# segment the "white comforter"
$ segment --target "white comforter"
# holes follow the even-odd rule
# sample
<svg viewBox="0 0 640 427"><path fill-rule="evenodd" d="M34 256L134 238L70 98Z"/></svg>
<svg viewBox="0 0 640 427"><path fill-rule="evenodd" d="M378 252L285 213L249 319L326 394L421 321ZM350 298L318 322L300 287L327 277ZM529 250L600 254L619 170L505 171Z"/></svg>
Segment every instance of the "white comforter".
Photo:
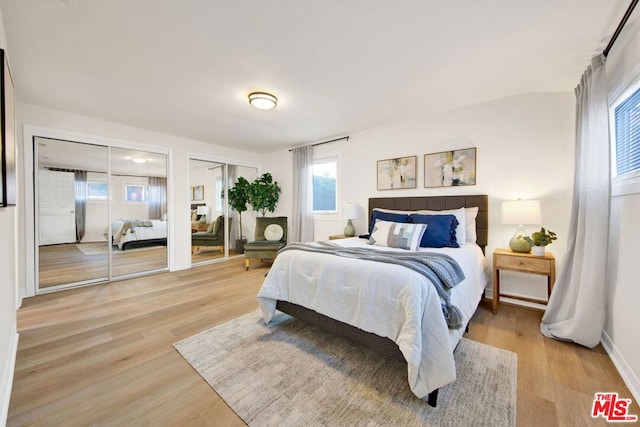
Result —
<svg viewBox="0 0 640 427"><path fill-rule="evenodd" d="M288 301L314 310L322 314L372 333L389 338L397 343L407 362L409 385L414 394L421 398L436 389L454 381L457 376L452 352L465 330L448 330L436 290L425 277L407 268L391 264L348 258L333 255L291 250L283 252L277 257L264 282L258 296L266 323L270 322L274 315L277 300ZM489 277L484 256L478 245L466 244L458 248L427 249L431 251L445 253L454 257L462 267L466 279L451 290L452 303L462 311L465 325L475 311ZM345 246L364 246L375 249L362 239L352 238L333 242Z"/></svg>
<svg viewBox="0 0 640 427"><path fill-rule="evenodd" d="M113 243L117 244L118 248L122 250L125 243L132 241L140 241L167 238L167 221L155 220L150 220L152 224L150 227L144 226L125 227L126 223L132 221L130 220L116 220L112 222L112 235ZM106 231L105 232L105 238L108 238ZM138 222L140 220L132 220Z"/></svg>

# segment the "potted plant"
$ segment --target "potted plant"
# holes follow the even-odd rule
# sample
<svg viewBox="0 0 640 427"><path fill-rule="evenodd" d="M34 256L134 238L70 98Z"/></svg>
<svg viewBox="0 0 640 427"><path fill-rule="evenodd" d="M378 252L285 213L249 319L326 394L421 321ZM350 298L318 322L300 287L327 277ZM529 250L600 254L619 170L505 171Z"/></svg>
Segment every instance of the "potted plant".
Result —
<svg viewBox="0 0 640 427"><path fill-rule="evenodd" d="M248 189L248 201L253 208L253 210L261 213L263 217L265 216L267 211L273 213L277 205L281 191L279 184L275 181L270 173L265 173L254 180L250 185Z"/></svg>
<svg viewBox="0 0 640 427"><path fill-rule="evenodd" d="M249 189L251 185L244 177L239 177L233 187L228 190L229 207L239 213L239 231L235 246L236 253L240 254L244 253L244 246L247 242L247 238L243 235L242 220L242 212L248 211L247 205L249 201Z"/></svg>
<svg viewBox="0 0 640 427"><path fill-rule="evenodd" d="M536 256L544 256L545 252L545 246L550 244L557 239L556 234L550 230L545 230L545 228L541 227L540 231L535 232L530 236L523 237L531 245L532 249L532 254Z"/></svg>

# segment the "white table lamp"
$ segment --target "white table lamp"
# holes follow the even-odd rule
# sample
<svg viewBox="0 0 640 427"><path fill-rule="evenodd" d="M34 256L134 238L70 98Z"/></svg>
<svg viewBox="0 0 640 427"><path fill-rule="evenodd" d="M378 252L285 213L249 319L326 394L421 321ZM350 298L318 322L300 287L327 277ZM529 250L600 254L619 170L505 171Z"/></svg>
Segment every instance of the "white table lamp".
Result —
<svg viewBox="0 0 640 427"><path fill-rule="evenodd" d="M509 244L511 250L515 252L526 253L530 252L531 248L530 244L524 238L528 235L524 227L526 225L541 224L541 212L539 200L517 200L515 201L506 201L502 202L502 224L507 225L517 225L517 229Z"/></svg>
<svg viewBox="0 0 640 427"><path fill-rule="evenodd" d="M197 207L197 215L202 215L206 222L207 217L208 213L208 208L206 205L202 205Z"/></svg>
<svg viewBox="0 0 640 427"><path fill-rule="evenodd" d="M351 237L355 236L355 229L352 223L352 219L357 219L359 216L359 208L357 204L347 203L343 205L343 217L348 220L347 224L344 230L345 237Z"/></svg>

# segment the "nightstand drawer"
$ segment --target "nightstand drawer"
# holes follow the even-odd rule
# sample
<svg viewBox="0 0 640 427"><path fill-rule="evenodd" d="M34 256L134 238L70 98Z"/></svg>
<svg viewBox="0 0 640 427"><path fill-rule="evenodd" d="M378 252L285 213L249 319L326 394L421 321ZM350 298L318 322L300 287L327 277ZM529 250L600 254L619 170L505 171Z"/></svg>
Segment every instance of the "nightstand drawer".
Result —
<svg viewBox="0 0 640 427"><path fill-rule="evenodd" d="M551 265L550 261L546 259L526 258L501 255L503 256L496 257L496 266L493 268L503 268L534 272L543 274L547 274L551 272Z"/></svg>

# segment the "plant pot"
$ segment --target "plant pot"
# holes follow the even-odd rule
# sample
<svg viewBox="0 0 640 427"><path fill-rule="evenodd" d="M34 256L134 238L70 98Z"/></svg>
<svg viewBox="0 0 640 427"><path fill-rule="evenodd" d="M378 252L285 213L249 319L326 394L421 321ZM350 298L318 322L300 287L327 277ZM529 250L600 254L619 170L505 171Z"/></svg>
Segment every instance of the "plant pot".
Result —
<svg viewBox="0 0 640 427"><path fill-rule="evenodd" d="M533 246L532 245L531 250L532 255L537 256L544 256L545 254L545 246Z"/></svg>
<svg viewBox="0 0 640 427"><path fill-rule="evenodd" d="M235 250L236 254L244 254L244 246L247 242L247 239L245 238L241 239L237 239L235 243Z"/></svg>

